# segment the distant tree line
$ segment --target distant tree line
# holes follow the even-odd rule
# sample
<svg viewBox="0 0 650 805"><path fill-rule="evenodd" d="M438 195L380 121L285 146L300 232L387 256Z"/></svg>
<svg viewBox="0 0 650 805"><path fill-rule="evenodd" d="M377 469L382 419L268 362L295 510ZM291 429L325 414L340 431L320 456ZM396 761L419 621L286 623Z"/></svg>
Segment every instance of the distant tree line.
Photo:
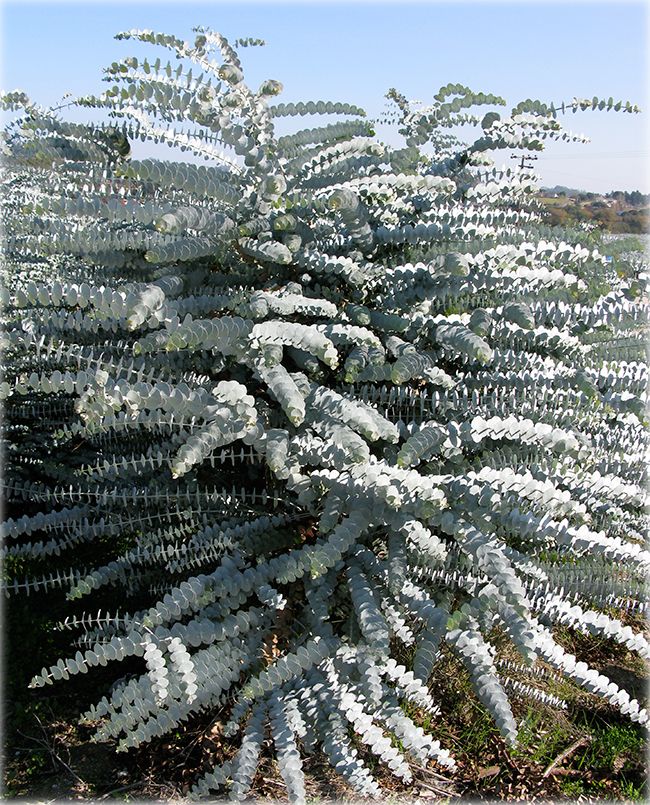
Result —
<svg viewBox="0 0 650 805"><path fill-rule="evenodd" d="M636 207L642 207L650 205L650 194L644 194L637 190L632 191L630 192L617 190L606 194L605 198L610 198L624 204Z"/></svg>
<svg viewBox="0 0 650 805"><path fill-rule="evenodd" d="M571 198L582 202L600 199L611 199L622 205L636 207L642 207L650 205L650 194L643 194L638 190L630 191L614 190L604 194L596 193L559 185L549 188L541 188L541 195L547 197L551 196Z"/></svg>

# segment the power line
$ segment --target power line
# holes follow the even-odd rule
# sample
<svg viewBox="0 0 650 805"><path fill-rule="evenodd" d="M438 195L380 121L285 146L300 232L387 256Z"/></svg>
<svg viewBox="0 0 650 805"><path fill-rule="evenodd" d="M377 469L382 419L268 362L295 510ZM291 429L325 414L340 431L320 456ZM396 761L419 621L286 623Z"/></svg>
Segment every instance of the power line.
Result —
<svg viewBox="0 0 650 805"><path fill-rule="evenodd" d="M637 159L641 160L646 159L650 156L650 152L640 152L636 153L632 152L621 153L613 152L602 152L590 154L585 153L577 154L562 154L558 155L548 154L542 154L541 157L543 160L568 159L601 159L605 158L610 159L618 159L622 158L629 159Z"/></svg>

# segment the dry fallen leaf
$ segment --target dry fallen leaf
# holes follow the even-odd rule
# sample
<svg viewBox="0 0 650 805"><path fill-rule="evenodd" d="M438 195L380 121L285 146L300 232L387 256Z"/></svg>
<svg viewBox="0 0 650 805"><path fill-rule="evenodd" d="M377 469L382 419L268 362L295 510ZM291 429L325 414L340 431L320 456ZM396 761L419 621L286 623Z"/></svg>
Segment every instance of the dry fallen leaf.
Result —
<svg viewBox="0 0 650 805"><path fill-rule="evenodd" d="M480 779L494 776L498 774L502 770L500 766L495 765L478 770L477 776L479 780Z"/></svg>

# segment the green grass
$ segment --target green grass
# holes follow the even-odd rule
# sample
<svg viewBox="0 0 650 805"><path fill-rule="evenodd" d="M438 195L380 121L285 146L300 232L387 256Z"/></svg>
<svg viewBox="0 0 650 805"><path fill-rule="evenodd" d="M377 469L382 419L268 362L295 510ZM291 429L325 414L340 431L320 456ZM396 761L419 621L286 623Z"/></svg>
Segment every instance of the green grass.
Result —
<svg viewBox="0 0 650 805"><path fill-rule="evenodd" d="M560 783L560 788L563 794L572 798L577 798L582 796L599 797L606 799L607 795L606 785L602 782L587 782L581 779L564 781Z"/></svg>
<svg viewBox="0 0 650 805"><path fill-rule="evenodd" d="M610 770L614 768L616 761L621 761L625 763L628 757L642 752L645 742L640 730L632 725L613 725L602 728L596 728L593 732L593 740L591 744L578 759L575 764L578 769L587 768L603 770Z"/></svg>
<svg viewBox="0 0 650 805"><path fill-rule="evenodd" d="M621 799L623 800L640 801L646 802L646 785L643 783L636 783L626 780L621 782L619 787Z"/></svg>
<svg viewBox="0 0 650 805"><path fill-rule="evenodd" d="M579 734L574 725L569 722L563 714L530 707L522 724L519 733L519 745L511 751L513 757L527 757L535 763L545 767L549 765L564 749L577 739Z"/></svg>

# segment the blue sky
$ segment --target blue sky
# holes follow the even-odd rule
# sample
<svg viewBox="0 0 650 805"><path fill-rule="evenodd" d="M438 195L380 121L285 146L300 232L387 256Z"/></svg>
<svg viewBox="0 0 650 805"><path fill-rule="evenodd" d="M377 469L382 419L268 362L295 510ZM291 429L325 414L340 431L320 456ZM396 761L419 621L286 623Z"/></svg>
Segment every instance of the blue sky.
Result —
<svg viewBox="0 0 650 805"><path fill-rule="evenodd" d="M393 85L408 97L428 102L443 83L464 83L474 90L502 95L511 105L526 97L555 102L594 95L632 101L644 108L644 114L585 113L565 116L567 126L592 138L590 145L554 144L535 163L545 185L560 184L603 192L613 189L649 191L648 4L644 2L516 2L506 3L478 2L334 2L324 3L182 2L38 3L5 1L2 5L2 87L7 90L20 88L44 106L58 102L64 93L83 94L103 90L101 68L126 55L154 55L154 47L113 40L115 32L134 27L169 32L189 39L193 25L208 25L232 39L248 36L266 39L267 46L241 51L247 80L253 87L266 78L277 78L285 86L280 100L340 100L360 104L372 118L385 109L384 93Z"/></svg>

